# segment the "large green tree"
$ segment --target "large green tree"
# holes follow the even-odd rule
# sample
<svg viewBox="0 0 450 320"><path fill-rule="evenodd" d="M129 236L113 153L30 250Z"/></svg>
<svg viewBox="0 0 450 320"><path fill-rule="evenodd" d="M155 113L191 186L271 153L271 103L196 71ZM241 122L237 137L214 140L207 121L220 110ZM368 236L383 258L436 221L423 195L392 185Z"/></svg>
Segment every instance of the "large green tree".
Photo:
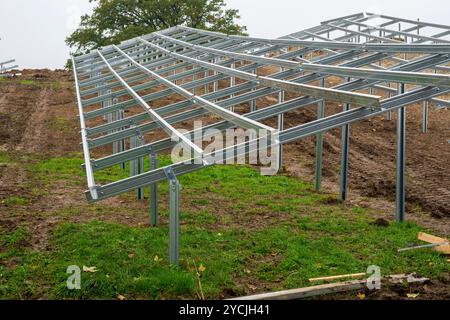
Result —
<svg viewBox="0 0 450 320"><path fill-rule="evenodd" d="M71 34L66 40L67 44L79 53L85 53L96 48L112 44L116 44L124 40L163 29L178 25L185 25L191 27L235 34L245 34L246 27L238 25L235 20L240 18L238 10L232 9L227 9L224 0L88 0L98 3L92 14L82 16L81 23L78 29Z"/></svg>

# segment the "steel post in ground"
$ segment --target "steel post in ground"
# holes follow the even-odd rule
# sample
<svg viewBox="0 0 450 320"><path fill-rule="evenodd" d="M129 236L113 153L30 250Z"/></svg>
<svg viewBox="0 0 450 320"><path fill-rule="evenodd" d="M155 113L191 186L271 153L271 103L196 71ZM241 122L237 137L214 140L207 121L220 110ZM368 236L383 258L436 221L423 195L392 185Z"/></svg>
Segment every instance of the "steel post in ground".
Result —
<svg viewBox="0 0 450 320"><path fill-rule="evenodd" d="M322 132L316 135L316 160L315 183L315 190L318 192L321 188L322 173L323 165L323 134ZM317 119L321 119L324 118L325 112L325 101L321 100L318 104L317 109ZM325 80L321 78L320 82L320 86L323 87L325 86Z"/></svg>
<svg viewBox="0 0 450 320"><path fill-rule="evenodd" d="M426 99L423 103L423 109L422 126L422 131L423 133L427 133L428 131L428 119L429 105L429 101L427 100Z"/></svg>
<svg viewBox="0 0 450 320"><path fill-rule="evenodd" d="M159 184L155 183L150 185L150 222L151 226L156 226L159 224L158 207L158 202L157 189L158 185ZM149 165L150 171L155 170L158 168L158 158L157 154L154 153L149 156Z"/></svg>
<svg viewBox="0 0 450 320"><path fill-rule="evenodd" d="M179 266L179 236L180 232L179 209L179 198L181 186L171 167L165 170L166 175L169 180L169 261L170 265Z"/></svg>
<svg viewBox="0 0 450 320"><path fill-rule="evenodd" d="M347 124L342 127L342 133L341 140L342 138L341 147L341 161L340 182L340 201L347 201L348 176L349 156L349 151L350 125ZM344 104L343 109L344 112L350 110L350 104ZM350 81L349 77L346 82Z"/></svg>
<svg viewBox="0 0 450 320"><path fill-rule="evenodd" d="M397 111L398 114L397 119L397 154L396 177L396 214L397 222L403 222L405 217L405 181L406 159L406 111L404 106ZM403 94L405 91L405 85L400 83L399 88L399 94Z"/></svg>

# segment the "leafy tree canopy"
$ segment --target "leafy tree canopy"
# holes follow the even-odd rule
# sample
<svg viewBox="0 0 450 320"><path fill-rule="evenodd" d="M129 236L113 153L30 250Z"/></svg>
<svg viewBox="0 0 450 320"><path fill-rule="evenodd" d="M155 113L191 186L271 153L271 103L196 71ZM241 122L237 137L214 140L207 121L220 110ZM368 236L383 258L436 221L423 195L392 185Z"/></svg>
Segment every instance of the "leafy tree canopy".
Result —
<svg viewBox="0 0 450 320"><path fill-rule="evenodd" d="M237 24L235 20L240 18L238 9L227 9L224 0L88 0L92 2L98 2L92 14L82 16L80 27L66 39L66 43L71 47L76 49L78 54L88 52L93 49L112 44L117 44L125 40L177 25L185 25L190 27L234 34L245 34L246 27Z"/></svg>

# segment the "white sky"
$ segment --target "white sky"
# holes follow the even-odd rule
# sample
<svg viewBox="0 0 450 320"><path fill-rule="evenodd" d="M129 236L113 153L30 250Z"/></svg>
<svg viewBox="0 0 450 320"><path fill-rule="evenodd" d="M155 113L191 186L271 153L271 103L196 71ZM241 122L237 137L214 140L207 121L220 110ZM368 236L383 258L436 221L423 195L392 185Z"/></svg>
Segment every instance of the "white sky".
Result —
<svg viewBox="0 0 450 320"><path fill-rule="evenodd" d="M65 39L78 25L80 16L91 11L92 7L88 0L0 0L0 62L14 57L21 68L62 68L68 58L69 50L65 44ZM419 18L424 21L446 24L450 24L450 0L373 0L327 0L313 1L291 0L226 0L230 7L239 9L242 17L240 23L247 25L250 35L272 38L278 37L317 25L322 21L338 17L365 11L413 19Z"/></svg>

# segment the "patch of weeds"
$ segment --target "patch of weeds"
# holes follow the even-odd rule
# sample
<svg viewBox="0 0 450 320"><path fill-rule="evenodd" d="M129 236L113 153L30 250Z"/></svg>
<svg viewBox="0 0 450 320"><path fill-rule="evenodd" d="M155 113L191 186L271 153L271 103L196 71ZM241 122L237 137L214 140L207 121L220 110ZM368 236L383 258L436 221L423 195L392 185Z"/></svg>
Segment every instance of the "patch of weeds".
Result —
<svg viewBox="0 0 450 320"><path fill-rule="evenodd" d="M12 162L12 156L8 153L4 151L0 151L0 165L3 164L7 164Z"/></svg>
<svg viewBox="0 0 450 320"><path fill-rule="evenodd" d="M36 83L35 81L31 80L20 80L19 83L21 85L35 85Z"/></svg>
<svg viewBox="0 0 450 320"><path fill-rule="evenodd" d="M64 133L71 132L73 129L72 123L67 119L63 117L57 116L52 116L52 117L48 119L49 128L53 131L58 132L62 132Z"/></svg>
<svg viewBox="0 0 450 320"><path fill-rule="evenodd" d="M0 234L0 245L2 246L11 247L15 247L21 245L28 242L31 237L30 233L29 232L26 228L21 227L16 229L11 233L6 233Z"/></svg>
<svg viewBox="0 0 450 320"><path fill-rule="evenodd" d="M30 202L30 200L26 198L17 196L11 196L4 199L0 202L3 206L9 207L18 206L24 206L29 204Z"/></svg>

